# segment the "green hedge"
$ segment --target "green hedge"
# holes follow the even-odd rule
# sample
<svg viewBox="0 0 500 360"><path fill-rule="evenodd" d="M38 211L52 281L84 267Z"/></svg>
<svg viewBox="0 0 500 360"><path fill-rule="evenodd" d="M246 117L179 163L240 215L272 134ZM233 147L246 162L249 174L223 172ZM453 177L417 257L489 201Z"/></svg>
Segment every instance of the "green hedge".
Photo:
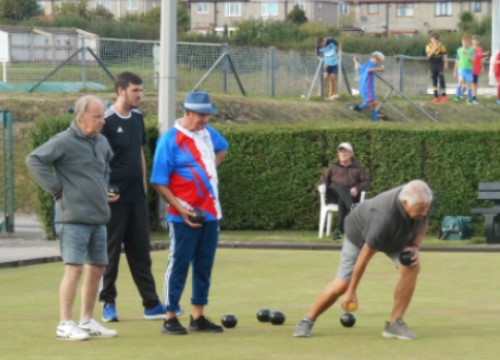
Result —
<svg viewBox="0 0 500 360"><path fill-rule="evenodd" d="M72 117L69 115L62 115L64 116L44 118L37 121L36 125L31 132L31 145L32 149L36 148L47 141L53 135L66 129L70 124ZM42 221L47 238L52 239L55 237L52 218L52 197L39 187L37 187L38 206L37 207L40 219Z"/></svg>
<svg viewBox="0 0 500 360"><path fill-rule="evenodd" d="M372 179L367 196L372 197L379 193L418 177L427 181L436 194L436 201L430 228L435 234L444 215L469 215L471 207L479 206L476 200L477 183L483 181L496 181L500 179L500 150L497 133L491 131L434 129L412 130L382 127L378 128L372 124L355 127L340 126L330 128L312 129L303 125L287 126L237 126L215 124L230 143L229 154L219 170L221 199L224 217L221 225L223 229L240 230L250 229L259 230L285 229L312 230L317 229L319 206L319 199L316 184L321 172L329 165L336 154L336 146L343 141L349 141L353 144L357 159L366 168ZM45 141L53 134L67 127L70 117L64 117L40 120L33 132L32 144L36 146ZM41 216L47 228L51 229L50 216L50 197L40 191L39 195ZM156 139L156 121L147 121L147 132L149 148L146 155L149 163ZM156 195L150 187L150 213L152 228L156 230L159 226ZM482 223L482 217L476 216L477 224ZM480 225L475 232L482 230Z"/></svg>
<svg viewBox="0 0 500 360"><path fill-rule="evenodd" d="M323 169L329 165L336 154L336 146L342 141L352 141L358 159L373 179L367 196L372 197L379 193L418 177L427 181L436 194L436 199L431 226L433 232L437 234L443 215L469 215L471 207L478 206L476 199L477 183L483 181L495 181L500 179L500 148L498 144L498 135L489 131L461 130L413 130L378 128L369 126L357 128L308 129L304 127L282 127L271 129L264 127L228 127L219 129L229 138L230 150L227 159L220 168L220 189L224 215L222 225L223 229L317 229L319 205L316 183ZM483 219L479 216L475 218L479 225ZM478 232L483 226L477 226Z"/></svg>

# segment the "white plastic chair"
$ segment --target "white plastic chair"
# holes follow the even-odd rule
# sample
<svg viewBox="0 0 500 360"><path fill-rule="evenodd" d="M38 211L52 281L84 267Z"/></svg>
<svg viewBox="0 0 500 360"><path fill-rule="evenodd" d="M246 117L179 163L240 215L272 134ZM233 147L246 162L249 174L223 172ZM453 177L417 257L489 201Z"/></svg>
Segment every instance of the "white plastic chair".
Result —
<svg viewBox="0 0 500 360"><path fill-rule="evenodd" d="M326 236L329 236L331 228L332 222L332 216L334 212L338 212L338 205L333 203L327 204L326 201L326 184L322 184L318 186L318 190L320 195L320 208L319 231L319 238L322 238L325 230L325 221L326 223ZM362 191L360 195L360 202L364 201L365 197L365 191Z"/></svg>

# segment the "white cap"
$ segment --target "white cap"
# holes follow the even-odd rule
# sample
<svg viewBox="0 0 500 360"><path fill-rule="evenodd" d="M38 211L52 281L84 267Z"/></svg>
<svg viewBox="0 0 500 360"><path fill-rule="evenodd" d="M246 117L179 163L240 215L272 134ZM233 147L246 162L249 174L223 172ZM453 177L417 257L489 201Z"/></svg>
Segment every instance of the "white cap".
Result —
<svg viewBox="0 0 500 360"><path fill-rule="evenodd" d="M347 150L352 153L353 153L353 148L351 144L347 142L343 142L338 146L338 150L343 149Z"/></svg>

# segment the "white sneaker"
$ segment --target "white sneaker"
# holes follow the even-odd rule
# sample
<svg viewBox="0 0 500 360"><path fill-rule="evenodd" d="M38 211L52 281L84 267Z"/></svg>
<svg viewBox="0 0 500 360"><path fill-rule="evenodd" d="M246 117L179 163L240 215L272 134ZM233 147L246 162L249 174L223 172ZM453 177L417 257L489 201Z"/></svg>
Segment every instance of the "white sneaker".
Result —
<svg viewBox="0 0 500 360"><path fill-rule="evenodd" d="M64 340L86 340L91 336L87 332L82 329L73 321L66 321L61 323L57 326L56 333L56 338Z"/></svg>
<svg viewBox="0 0 500 360"><path fill-rule="evenodd" d="M103 326L93 319L92 319L90 320L89 320L84 323L79 323L79 327L83 330L89 335L93 337L113 337L117 336L117 331L113 329L109 329Z"/></svg>

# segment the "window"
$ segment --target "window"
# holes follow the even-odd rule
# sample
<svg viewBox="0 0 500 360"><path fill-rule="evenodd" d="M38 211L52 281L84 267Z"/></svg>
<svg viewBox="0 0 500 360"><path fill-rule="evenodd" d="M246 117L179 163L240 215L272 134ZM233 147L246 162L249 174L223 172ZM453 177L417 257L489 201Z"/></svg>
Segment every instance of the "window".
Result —
<svg viewBox="0 0 500 360"><path fill-rule="evenodd" d="M277 2L263 2L261 8L262 9L261 14L263 16L277 16L278 14L278 6Z"/></svg>
<svg viewBox="0 0 500 360"><path fill-rule="evenodd" d="M350 12L350 5L345 3L339 3L340 7L340 13L345 14L351 13Z"/></svg>
<svg viewBox="0 0 500 360"><path fill-rule="evenodd" d="M241 3L237 2L226 2L225 5L225 16L241 16Z"/></svg>
<svg viewBox="0 0 500 360"><path fill-rule="evenodd" d="M139 3L138 5L139 0L128 0L128 10L135 10L139 8Z"/></svg>
<svg viewBox="0 0 500 360"><path fill-rule="evenodd" d="M396 16L399 17L413 17L414 15L414 5L410 3L406 4L397 4L396 12Z"/></svg>
<svg viewBox="0 0 500 360"><path fill-rule="evenodd" d="M469 4L469 11L472 12L481 12L481 1L470 1Z"/></svg>
<svg viewBox="0 0 500 360"><path fill-rule="evenodd" d="M98 0L97 2L96 0L96 5L98 5L108 10L111 10L111 0Z"/></svg>
<svg viewBox="0 0 500 360"><path fill-rule="evenodd" d="M296 5L298 6L300 10L305 11L305 1L295 1L294 3L294 7Z"/></svg>
<svg viewBox="0 0 500 360"><path fill-rule="evenodd" d="M204 2L200 2L202 3L197 3L197 13L200 14L207 14L208 12L208 3Z"/></svg>
<svg viewBox="0 0 500 360"><path fill-rule="evenodd" d="M379 13L379 9L378 4L368 4L368 14L377 14Z"/></svg>
<svg viewBox="0 0 500 360"><path fill-rule="evenodd" d="M436 11L435 15L438 16L452 16L452 2L448 1L442 1L436 3Z"/></svg>

